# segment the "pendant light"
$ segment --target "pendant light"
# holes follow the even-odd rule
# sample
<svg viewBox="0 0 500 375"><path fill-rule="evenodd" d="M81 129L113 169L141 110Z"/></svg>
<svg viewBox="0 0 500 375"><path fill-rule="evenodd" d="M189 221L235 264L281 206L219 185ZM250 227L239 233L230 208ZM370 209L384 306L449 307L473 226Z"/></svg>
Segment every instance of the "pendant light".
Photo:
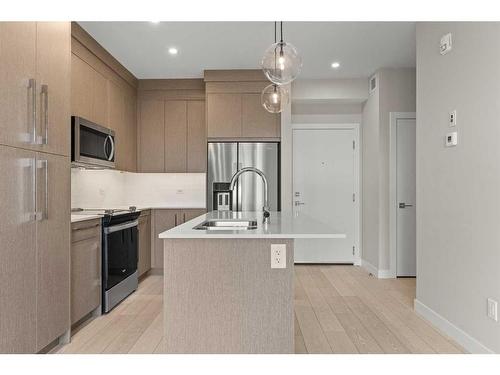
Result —
<svg viewBox="0 0 500 375"><path fill-rule="evenodd" d="M268 112L273 113L280 113L285 107L289 101L289 92L287 88L283 86L277 85L273 83L269 85L262 91L261 98L261 102L263 106Z"/></svg>
<svg viewBox="0 0 500 375"><path fill-rule="evenodd" d="M270 46L265 52L261 62L262 69L267 78L272 82L278 85L290 84L300 73L302 66L302 59L297 50L291 43L284 42L283 37L283 22L280 22L280 41L276 43L276 21L275 24L275 43Z"/></svg>
<svg viewBox="0 0 500 375"><path fill-rule="evenodd" d="M280 113L288 103L289 99L289 92L287 88L283 86L273 83L264 88L261 95L261 103L266 110L271 113ZM273 60L274 68L275 70L279 62L277 58ZM276 21L275 23L274 45L276 42L277 36L276 31Z"/></svg>

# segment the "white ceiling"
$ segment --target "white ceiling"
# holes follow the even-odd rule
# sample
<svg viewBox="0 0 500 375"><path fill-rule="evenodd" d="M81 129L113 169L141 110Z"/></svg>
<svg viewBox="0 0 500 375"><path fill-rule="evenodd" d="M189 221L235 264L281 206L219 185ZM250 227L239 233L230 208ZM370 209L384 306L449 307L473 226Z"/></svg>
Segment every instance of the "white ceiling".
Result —
<svg viewBox="0 0 500 375"><path fill-rule="evenodd" d="M260 60L265 50L274 40L274 22L269 22L78 22L82 27L138 78L202 78L204 69L252 69L259 68ZM368 77L379 67L415 67L415 22L284 22L284 39L296 46L303 58L303 67L300 78L343 78ZM170 56L167 49L173 46L179 49L178 56ZM335 71L330 66L333 61L341 62L341 67Z"/></svg>

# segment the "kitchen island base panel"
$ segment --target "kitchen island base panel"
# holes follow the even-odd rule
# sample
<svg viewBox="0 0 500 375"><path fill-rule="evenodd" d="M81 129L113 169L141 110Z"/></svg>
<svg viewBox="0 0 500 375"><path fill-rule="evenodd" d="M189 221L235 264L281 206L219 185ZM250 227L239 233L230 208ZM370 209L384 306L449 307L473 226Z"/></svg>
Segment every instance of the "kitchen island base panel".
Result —
<svg viewBox="0 0 500 375"><path fill-rule="evenodd" d="M293 286L293 240L289 239L164 239L164 295L165 349L167 353L294 353ZM286 269L271 269L271 244L286 244Z"/></svg>

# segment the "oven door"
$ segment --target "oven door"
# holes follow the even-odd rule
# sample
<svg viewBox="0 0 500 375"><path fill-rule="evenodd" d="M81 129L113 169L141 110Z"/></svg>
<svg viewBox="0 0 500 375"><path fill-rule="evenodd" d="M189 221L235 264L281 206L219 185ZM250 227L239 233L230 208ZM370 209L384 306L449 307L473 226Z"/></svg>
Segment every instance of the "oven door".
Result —
<svg viewBox="0 0 500 375"><path fill-rule="evenodd" d="M113 130L101 126L79 117L72 117L72 121L73 125L72 129L72 161L77 164L113 168L115 167L115 135Z"/></svg>
<svg viewBox="0 0 500 375"><path fill-rule="evenodd" d="M138 254L138 220L127 222L104 228L103 251L103 283L105 290L109 290L132 274L137 270Z"/></svg>

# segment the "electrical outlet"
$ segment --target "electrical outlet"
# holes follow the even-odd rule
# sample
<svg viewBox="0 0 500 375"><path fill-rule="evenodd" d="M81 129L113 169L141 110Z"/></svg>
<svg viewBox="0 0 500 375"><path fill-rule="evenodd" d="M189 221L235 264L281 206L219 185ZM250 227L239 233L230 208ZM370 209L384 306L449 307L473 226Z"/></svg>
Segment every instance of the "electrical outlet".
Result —
<svg viewBox="0 0 500 375"><path fill-rule="evenodd" d="M286 245L284 244L271 244L271 268L286 268Z"/></svg>
<svg viewBox="0 0 500 375"><path fill-rule="evenodd" d="M488 298L487 301L487 313L488 317L494 320L494 321L498 321L498 313L497 309L498 305L497 301L494 300L490 298Z"/></svg>

